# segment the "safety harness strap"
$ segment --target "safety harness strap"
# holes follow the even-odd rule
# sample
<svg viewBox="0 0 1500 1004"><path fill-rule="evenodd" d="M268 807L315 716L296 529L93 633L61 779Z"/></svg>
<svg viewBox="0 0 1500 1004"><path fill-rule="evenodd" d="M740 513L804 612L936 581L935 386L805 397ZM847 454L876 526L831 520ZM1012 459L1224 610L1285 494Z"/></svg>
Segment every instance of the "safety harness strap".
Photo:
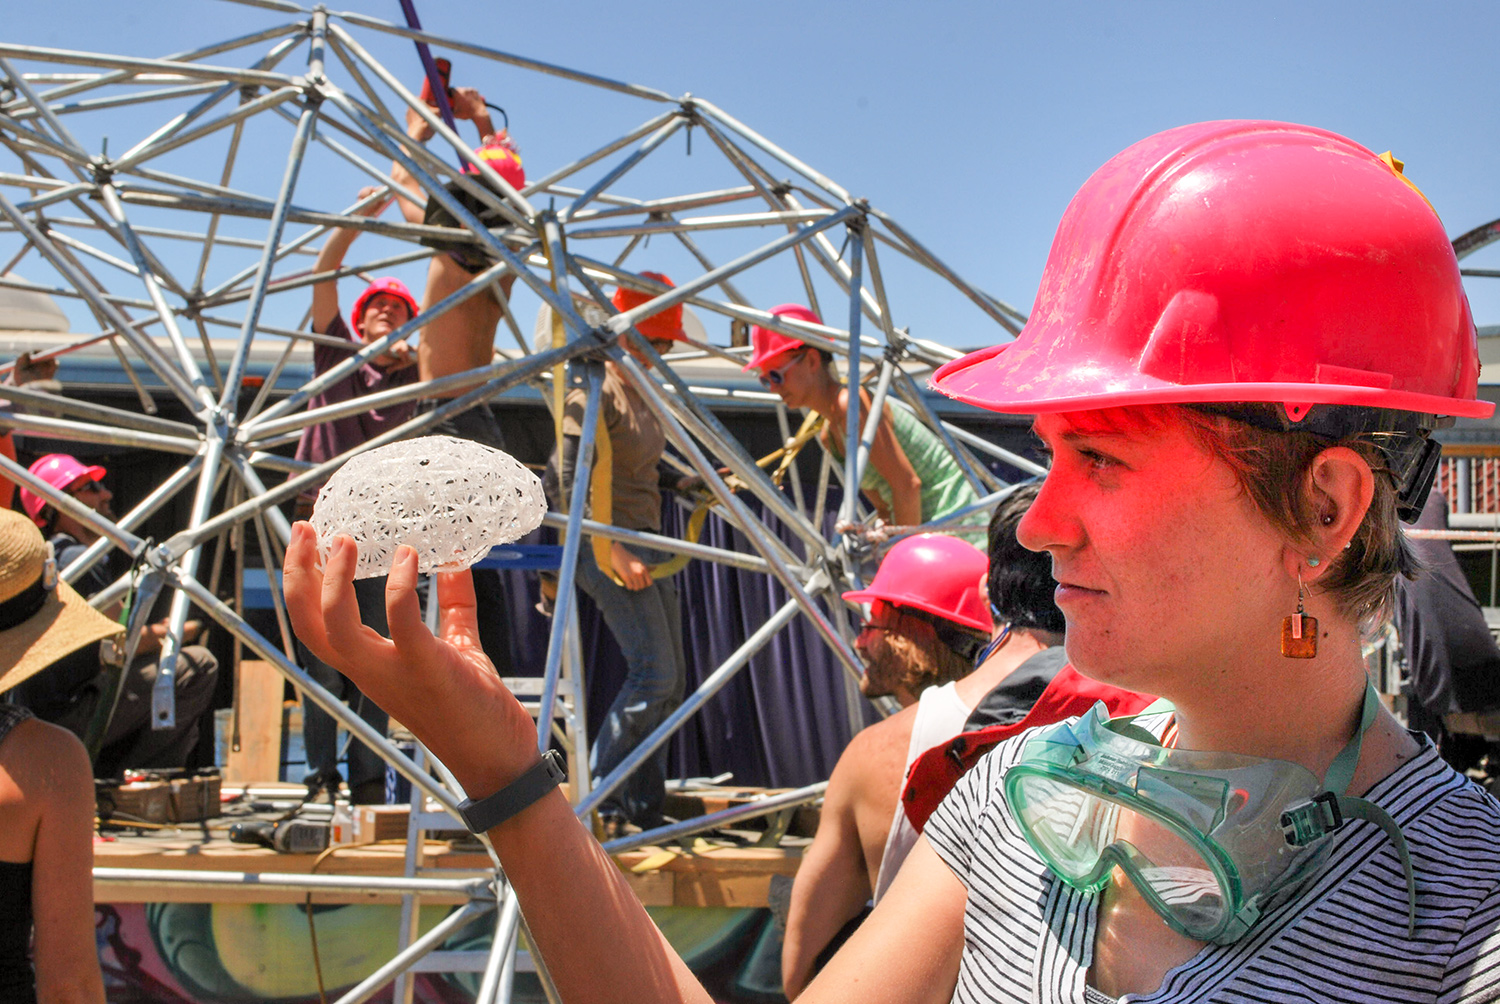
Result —
<svg viewBox="0 0 1500 1004"><path fill-rule="evenodd" d="M590 509L596 519L607 520L612 512L612 446L602 412L596 434L596 455L590 483ZM761 469L776 465L770 476L778 487L804 447L817 436L825 420L815 412L809 412L796 433L785 445L767 454L756 462ZM710 508L718 503L716 498L696 504L690 515L684 538L689 543L699 542ZM592 539L592 550L599 569L615 583L623 586L623 582L614 570L610 557L611 541L595 535ZM692 560L688 554L679 554L650 568L652 580L660 580L680 572ZM733 475L726 477L726 483L733 491L745 486L743 482Z"/></svg>
<svg viewBox="0 0 1500 1004"><path fill-rule="evenodd" d="M599 522L610 522L613 512L612 480L613 470L613 454L611 438L601 409L595 439L596 454L590 480L590 511ZM624 582L614 570L611 558L612 541L604 537L594 534L591 538L591 547L594 559L600 571L617 584L623 586ZM698 503L690 515L684 538L688 543L698 543L708 514L710 502ZM684 569L691 559L689 555L677 554L663 562L650 566L649 573L654 581L669 577Z"/></svg>

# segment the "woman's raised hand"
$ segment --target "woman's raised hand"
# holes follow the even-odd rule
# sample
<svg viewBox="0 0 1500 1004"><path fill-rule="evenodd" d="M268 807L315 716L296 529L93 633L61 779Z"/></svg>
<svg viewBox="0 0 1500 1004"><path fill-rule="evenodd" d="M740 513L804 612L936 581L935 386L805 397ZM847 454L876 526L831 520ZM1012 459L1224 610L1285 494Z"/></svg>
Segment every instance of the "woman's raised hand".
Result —
<svg viewBox="0 0 1500 1004"><path fill-rule="evenodd" d="M284 563L284 584L288 610L296 635L315 655L350 678L369 698L412 731L455 775L473 798L488 795L521 774L538 759L536 729L530 715L508 691L480 645L472 580L468 572L437 574L436 597L440 609L439 632L435 637L423 622L417 593L417 552L405 545L397 550L385 589L390 639L361 623L353 582L358 547L350 537L337 537L325 567L318 567L317 534L306 521L294 524Z"/></svg>

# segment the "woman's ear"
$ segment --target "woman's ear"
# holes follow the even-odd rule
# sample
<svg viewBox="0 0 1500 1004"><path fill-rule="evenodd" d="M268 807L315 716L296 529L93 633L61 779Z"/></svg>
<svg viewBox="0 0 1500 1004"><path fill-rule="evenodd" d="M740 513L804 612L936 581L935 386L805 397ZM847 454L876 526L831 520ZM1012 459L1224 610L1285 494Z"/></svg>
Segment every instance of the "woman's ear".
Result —
<svg viewBox="0 0 1500 1004"><path fill-rule="evenodd" d="M1354 536L1366 515L1374 495L1374 476L1369 464L1359 453L1347 447L1331 447L1318 454L1311 463L1304 484L1304 500L1310 519L1305 548L1289 544L1285 553L1289 575L1300 574L1303 581L1311 583L1322 577Z"/></svg>

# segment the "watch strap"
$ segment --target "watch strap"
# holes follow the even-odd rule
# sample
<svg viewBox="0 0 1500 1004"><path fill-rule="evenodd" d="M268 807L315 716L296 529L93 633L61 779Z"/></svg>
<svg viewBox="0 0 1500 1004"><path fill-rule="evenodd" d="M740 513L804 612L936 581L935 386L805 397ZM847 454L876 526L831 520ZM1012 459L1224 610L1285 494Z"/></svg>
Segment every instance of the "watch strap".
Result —
<svg viewBox="0 0 1500 1004"><path fill-rule="evenodd" d="M543 753L541 759L513 782L493 794L478 800L467 798L459 804L459 812L470 833L482 834L521 812L561 783L566 777L562 756L556 751L550 749Z"/></svg>

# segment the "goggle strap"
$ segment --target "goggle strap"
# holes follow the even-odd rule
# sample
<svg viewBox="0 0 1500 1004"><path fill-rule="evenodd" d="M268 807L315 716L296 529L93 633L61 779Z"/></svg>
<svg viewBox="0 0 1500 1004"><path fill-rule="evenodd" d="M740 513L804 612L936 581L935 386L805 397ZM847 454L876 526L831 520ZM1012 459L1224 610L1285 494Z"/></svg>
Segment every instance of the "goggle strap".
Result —
<svg viewBox="0 0 1500 1004"><path fill-rule="evenodd" d="M1407 842L1399 826L1380 806L1363 798L1344 796L1335 796L1339 812L1345 817L1363 819L1379 826L1391 840L1396 849L1401 862L1408 894L1408 937L1414 937L1416 896L1415 880Z"/></svg>
<svg viewBox="0 0 1500 1004"><path fill-rule="evenodd" d="M1380 707L1378 696L1372 682L1367 681L1360 723L1354 735L1331 764L1324 780L1325 793L1314 801L1325 805L1338 816L1363 819L1379 826L1391 840L1401 861L1408 894L1408 937L1414 936L1416 894L1415 881L1406 840L1398 825L1382 808L1366 799L1344 795L1352 781L1359 758L1363 736L1373 722ZM1335 829L1343 823L1341 818L1328 828Z"/></svg>
<svg viewBox="0 0 1500 1004"><path fill-rule="evenodd" d="M1367 682L1360 723L1354 735L1334 759L1324 778L1324 787L1330 792L1345 793L1352 782L1360 755L1363 736L1373 722L1380 707L1378 696L1372 684Z"/></svg>
<svg viewBox="0 0 1500 1004"><path fill-rule="evenodd" d="M1340 828L1344 821L1340 804L1340 796L1326 790L1308 800L1288 807L1279 817L1287 842L1294 846L1305 846Z"/></svg>

